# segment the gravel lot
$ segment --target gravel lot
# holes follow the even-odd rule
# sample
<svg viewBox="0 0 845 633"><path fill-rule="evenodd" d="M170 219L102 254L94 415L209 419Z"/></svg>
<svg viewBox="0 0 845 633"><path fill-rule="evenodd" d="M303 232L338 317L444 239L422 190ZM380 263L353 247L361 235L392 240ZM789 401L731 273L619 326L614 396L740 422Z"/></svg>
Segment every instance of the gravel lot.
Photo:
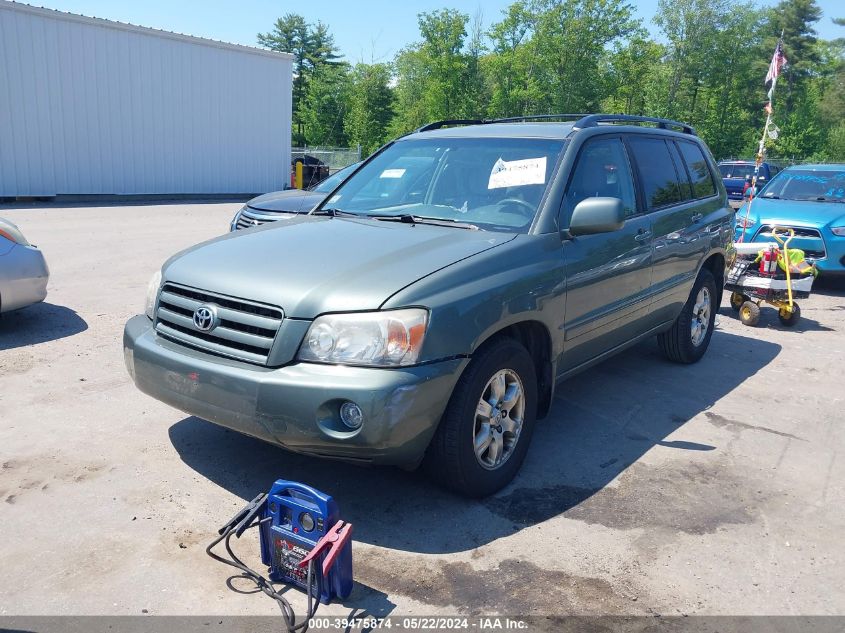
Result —
<svg viewBox="0 0 845 633"><path fill-rule="evenodd" d="M142 310L146 282L157 267L175 251L223 232L239 203L97 206L0 206L0 214L18 224L46 253L52 274L47 302L0 319L0 614L278 614L272 600L227 589L228 570L205 556L205 545L236 509L279 477L302 480L335 495L345 518L355 523L355 589L349 601L320 612L347 615L359 607L377 615L469 613L544 614L845 614L842 534L845 529L845 417L842 361L845 354L845 289L827 283L802 304L803 321L793 330L783 329L769 307L759 328L742 327L724 302L708 356L696 366L682 367L664 362L651 341L565 383L558 391L552 415L538 426L529 456L517 481L492 499L472 503L434 488L420 475L389 469L370 469L301 457L188 416L139 393L122 365L121 333L125 320ZM239 549L257 566L257 544L251 537Z"/></svg>

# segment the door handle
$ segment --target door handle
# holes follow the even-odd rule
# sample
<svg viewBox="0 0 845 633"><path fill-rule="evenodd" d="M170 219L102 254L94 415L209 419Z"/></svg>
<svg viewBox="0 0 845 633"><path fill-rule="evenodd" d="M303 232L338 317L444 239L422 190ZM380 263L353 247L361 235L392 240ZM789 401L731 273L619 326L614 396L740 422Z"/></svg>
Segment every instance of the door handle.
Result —
<svg viewBox="0 0 845 633"><path fill-rule="evenodd" d="M691 218L692 222L696 223L703 219L703 215L700 213L695 213Z"/></svg>
<svg viewBox="0 0 845 633"><path fill-rule="evenodd" d="M651 238L652 234L651 230L640 230L637 234L634 239L639 242L645 241Z"/></svg>

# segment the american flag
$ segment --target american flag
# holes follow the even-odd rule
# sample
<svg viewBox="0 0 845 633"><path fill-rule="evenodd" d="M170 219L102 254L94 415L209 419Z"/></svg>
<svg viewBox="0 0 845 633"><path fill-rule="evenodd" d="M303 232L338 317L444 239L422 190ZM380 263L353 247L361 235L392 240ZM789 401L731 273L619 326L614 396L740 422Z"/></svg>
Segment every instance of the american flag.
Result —
<svg viewBox="0 0 845 633"><path fill-rule="evenodd" d="M782 67L788 63L783 51L783 47L782 40L779 40L777 45L765 79L765 85L768 91L768 95L771 100L772 93L776 80L780 73Z"/></svg>

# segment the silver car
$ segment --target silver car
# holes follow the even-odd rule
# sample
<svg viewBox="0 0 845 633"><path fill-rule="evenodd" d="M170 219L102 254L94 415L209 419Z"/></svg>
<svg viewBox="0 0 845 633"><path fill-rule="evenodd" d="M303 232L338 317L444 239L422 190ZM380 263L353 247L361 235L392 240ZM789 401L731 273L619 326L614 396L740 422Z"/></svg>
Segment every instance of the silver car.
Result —
<svg viewBox="0 0 845 633"><path fill-rule="evenodd" d="M49 274L48 266L42 253L36 246L30 244L16 225L0 217L0 313L16 310L46 299Z"/></svg>

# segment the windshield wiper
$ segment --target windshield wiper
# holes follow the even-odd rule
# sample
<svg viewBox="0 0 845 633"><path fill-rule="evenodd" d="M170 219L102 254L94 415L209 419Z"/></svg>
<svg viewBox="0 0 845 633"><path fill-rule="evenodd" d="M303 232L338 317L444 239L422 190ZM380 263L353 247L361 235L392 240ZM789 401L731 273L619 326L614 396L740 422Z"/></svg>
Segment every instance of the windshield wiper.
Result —
<svg viewBox="0 0 845 633"><path fill-rule="evenodd" d="M841 203L845 202L845 199L837 198L829 198L822 196L820 196L814 199L817 201L821 201L830 202Z"/></svg>
<svg viewBox="0 0 845 633"><path fill-rule="evenodd" d="M312 212L312 215L326 215L330 217L360 217L360 214L346 211L334 208L323 208Z"/></svg>
<svg viewBox="0 0 845 633"><path fill-rule="evenodd" d="M376 215L374 214L367 217L382 221L390 221L411 224L424 224L440 226L445 226L473 230L481 230L478 226L470 223L443 218L420 216L408 214L388 215Z"/></svg>

